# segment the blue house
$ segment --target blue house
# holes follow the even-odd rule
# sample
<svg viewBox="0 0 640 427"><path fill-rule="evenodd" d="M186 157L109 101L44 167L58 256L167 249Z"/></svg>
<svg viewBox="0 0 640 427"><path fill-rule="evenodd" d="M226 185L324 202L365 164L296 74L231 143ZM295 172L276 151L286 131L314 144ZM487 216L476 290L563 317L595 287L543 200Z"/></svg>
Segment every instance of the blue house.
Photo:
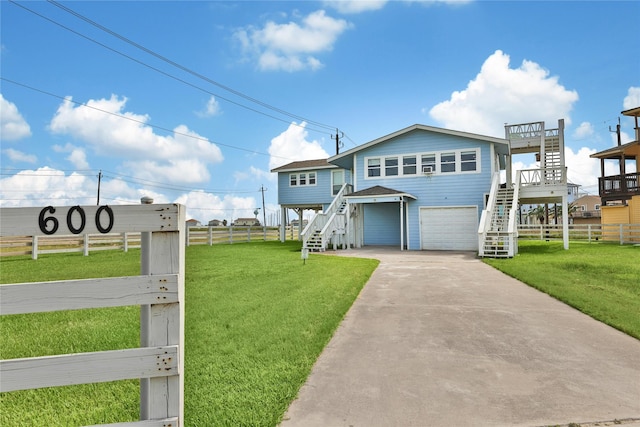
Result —
<svg viewBox="0 0 640 427"><path fill-rule="evenodd" d="M283 210L296 209L300 215L304 209L313 209L316 214L301 234L304 246L310 250L324 251L329 246L347 248L368 245L385 245L411 250L468 250L513 256L516 247L515 208L520 201L520 181L500 183L500 170L510 171L512 137L525 142L527 150L544 150L546 134L544 123L538 122L536 140L529 128L508 128L506 139L416 124L326 159L295 162L271 170L278 173L278 201ZM560 173L563 179L566 188L566 173ZM284 240L284 227L280 234Z"/></svg>

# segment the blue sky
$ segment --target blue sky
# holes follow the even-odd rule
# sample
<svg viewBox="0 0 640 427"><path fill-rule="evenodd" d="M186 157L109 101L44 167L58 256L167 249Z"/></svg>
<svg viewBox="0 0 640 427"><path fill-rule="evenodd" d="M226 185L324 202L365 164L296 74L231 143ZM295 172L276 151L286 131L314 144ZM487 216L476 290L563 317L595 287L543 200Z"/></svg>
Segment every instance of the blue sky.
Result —
<svg viewBox="0 0 640 427"><path fill-rule="evenodd" d="M267 222L274 223L278 212L276 178L270 169L292 161L335 155L335 128L342 132L345 150L417 123L503 137L505 124L546 120L548 128L564 118L569 180L596 194L599 163L588 155L615 145L614 129L620 116L623 142L632 141L633 121L618 113L640 105L640 45L636 40L640 2L634 1L269 1L132 1L14 2L3 0L0 4L1 27L0 134L1 151L0 204L5 207L96 204L98 172L102 171L100 204L139 203L141 196L152 196L156 203L179 202L187 206L187 216L203 221L251 216L262 204L260 188L264 188ZM532 156L519 158L516 167L527 167L535 161Z"/></svg>

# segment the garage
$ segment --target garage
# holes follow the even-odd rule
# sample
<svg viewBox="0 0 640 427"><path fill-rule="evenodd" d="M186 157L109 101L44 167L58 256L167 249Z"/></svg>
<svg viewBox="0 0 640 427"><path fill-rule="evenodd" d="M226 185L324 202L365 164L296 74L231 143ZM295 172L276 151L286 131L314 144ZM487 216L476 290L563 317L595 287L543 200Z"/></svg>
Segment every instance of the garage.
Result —
<svg viewBox="0 0 640 427"><path fill-rule="evenodd" d="M447 250L478 251L478 213L477 206L453 206L451 207L420 207L420 224L421 246L421 250Z"/></svg>

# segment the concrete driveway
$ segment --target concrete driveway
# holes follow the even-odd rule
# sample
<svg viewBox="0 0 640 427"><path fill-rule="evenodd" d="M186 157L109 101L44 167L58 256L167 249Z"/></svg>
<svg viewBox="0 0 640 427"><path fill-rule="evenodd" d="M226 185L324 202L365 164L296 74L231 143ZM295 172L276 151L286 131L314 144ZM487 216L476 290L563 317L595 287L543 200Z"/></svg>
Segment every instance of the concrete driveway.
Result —
<svg viewBox="0 0 640 427"><path fill-rule="evenodd" d="M417 252L377 247L327 253L380 259L382 264L376 270L317 362L310 376L285 416L282 427L469 426L537 426L577 424L583 425L640 425L640 342L573 309L485 265L471 253Z"/></svg>

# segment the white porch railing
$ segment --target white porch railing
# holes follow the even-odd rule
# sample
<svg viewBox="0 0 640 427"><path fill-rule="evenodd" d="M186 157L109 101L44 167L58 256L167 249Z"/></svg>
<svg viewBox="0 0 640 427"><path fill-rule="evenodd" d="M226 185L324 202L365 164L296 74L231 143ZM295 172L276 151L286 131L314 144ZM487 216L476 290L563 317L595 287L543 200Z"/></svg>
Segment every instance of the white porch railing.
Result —
<svg viewBox="0 0 640 427"><path fill-rule="evenodd" d="M508 233L508 256L511 257L515 256L518 252L518 237L517 220L518 206L520 186L521 185L520 178L521 174L517 174L515 183L514 187L513 198L513 202L512 207L509 213Z"/></svg>
<svg viewBox="0 0 640 427"><path fill-rule="evenodd" d="M561 167L556 167L540 169L530 169L520 170L518 174L518 178L522 187L548 185L561 185L567 183L567 169L566 165Z"/></svg>

